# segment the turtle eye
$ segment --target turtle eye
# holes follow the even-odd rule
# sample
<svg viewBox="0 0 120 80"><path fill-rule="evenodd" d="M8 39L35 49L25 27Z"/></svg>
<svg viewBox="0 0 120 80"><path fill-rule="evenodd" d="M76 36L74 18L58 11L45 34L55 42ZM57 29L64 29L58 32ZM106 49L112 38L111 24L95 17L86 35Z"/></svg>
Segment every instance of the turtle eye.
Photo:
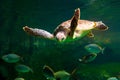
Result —
<svg viewBox="0 0 120 80"><path fill-rule="evenodd" d="M101 30L107 30L108 28L106 25L102 24L98 26L98 29Z"/></svg>

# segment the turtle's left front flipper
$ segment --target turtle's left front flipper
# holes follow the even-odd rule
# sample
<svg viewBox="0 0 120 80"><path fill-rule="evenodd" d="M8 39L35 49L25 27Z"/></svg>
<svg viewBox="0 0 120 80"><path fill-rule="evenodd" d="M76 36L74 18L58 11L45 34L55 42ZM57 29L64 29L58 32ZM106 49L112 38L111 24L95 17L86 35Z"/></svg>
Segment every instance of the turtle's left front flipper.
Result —
<svg viewBox="0 0 120 80"><path fill-rule="evenodd" d="M42 38L53 39L54 39L54 36L50 33L44 30L35 28L31 28L27 26L26 26L22 28L24 29L23 30L27 33L33 36L37 36Z"/></svg>
<svg viewBox="0 0 120 80"><path fill-rule="evenodd" d="M70 36L73 37L74 33L75 30L78 24L78 20L80 19L80 9L78 7L75 11L75 12L71 20L71 24L70 28L71 32L70 30Z"/></svg>

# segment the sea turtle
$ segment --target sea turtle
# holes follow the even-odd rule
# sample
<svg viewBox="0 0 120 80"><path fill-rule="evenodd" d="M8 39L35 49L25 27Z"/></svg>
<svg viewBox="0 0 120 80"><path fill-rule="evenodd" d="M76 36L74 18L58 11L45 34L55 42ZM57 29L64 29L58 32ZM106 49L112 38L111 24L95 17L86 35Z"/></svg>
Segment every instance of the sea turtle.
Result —
<svg viewBox="0 0 120 80"><path fill-rule="evenodd" d="M76 70L76 68L71 72L73 73L69 73L64 70L59 70L61 71L54 72L53 69L46 65L43 67L43 74L46 78L48 80L77 80L74 74L75 74Z"/></svg>
<svg viewBox="0 0 120 80"><path fill-rule="evenodd" d="M54 31L53 34L50 33L44 30L35 28L31 28L27 26L23 27L23 30L29 34L34 35L32 36L37 36L49 39L55 39L61 42L68 40L72 40L77 38L81 38L87 35L91 37L94 37L93 33L92 35L92 31L93 29L102 30L106 30L109 28L101 21L94 21L84 20L80 20L80 9L79 8L75 9L75 11L73 17L69 20L65 21L59 25L58 26Z"/></svg>

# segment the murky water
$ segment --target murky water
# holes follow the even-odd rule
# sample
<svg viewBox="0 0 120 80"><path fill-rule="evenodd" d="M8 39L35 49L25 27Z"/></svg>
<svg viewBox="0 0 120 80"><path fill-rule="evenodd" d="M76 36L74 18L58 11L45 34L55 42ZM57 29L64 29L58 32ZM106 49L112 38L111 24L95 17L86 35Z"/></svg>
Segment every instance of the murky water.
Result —
<svg viewBox="0 0 120 80"><path fill-rule="evenodd" d="M25 79L26 80L47 80L45 76L43 74L43 66L46 65L50 66L55 72L60 70L64 70L70 73L70 75L75 68L76 70L74 74L75 79L80 80L107 80L107 78L112 77L116 77L120 79L120 36L119 38L120 32L120 27L119 29L120 21L120 1L118 0L49 0L33 0L35 1L29 0L22 0L18 1L12 0L13 1L5 0L1 0L0 3L0 58L1 56L0 62L0 74L1 80L13 80L16 78L21 77ZM94 37L95 38L90 38L86 37L82 39L78 40L68 43L61 44L56 41L53 41L39 38L28 35L24 32L22 28L26 25L30 27L43 29L50 32L51 33L53 33L54 29L61 23L69 19L73 16L74 11L76 8L80 8L81 12L81 14L80 18L82 19L94 21L102 21L110 28L106 31L93 31ZM93 61L89 63L81 63L77 60L88 53L84 48L85 44L86 45L91 43L95 43L100 45L101 47L105 47L104 54L99 54L94 61ZM11 54L9 53L13 53L18 55L21 56L21 60L15 63L8 63L3 60L2 57L4 55ZM28 72L24 73L18 72L15 70L15 66L19 64L23 64L30 67L29 68L34 72Z"/></svg>

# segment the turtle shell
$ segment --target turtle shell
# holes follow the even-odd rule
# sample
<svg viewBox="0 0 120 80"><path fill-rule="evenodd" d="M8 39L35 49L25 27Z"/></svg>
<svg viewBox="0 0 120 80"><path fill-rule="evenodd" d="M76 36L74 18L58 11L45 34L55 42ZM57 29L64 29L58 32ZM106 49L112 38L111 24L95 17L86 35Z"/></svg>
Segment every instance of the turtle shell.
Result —
<svg viewBox="0 0 120 80"><path fill-rule="evenodd" d="M54 33L54 37L59 31L60 33L60 31L65 33L66 37L70 32L71 20L67 20L69 21L66 21L62 23L59 25L58 26L54 31L53 35Z"/></svg>
<svg viewBox="0 0 120 80"><path fill-rule="evenodd" d="M95 22L86 20L79 20L78 23L78 25L75 30L73 35L73 39L77 38L81 38L85 36L91 32L91 30L95 28L96 24Z"/></svg>
<svg viewBox="0 0 120 80"><path fill-rule="evenodd" d="M72 38L73 39L74 39L78 37L82 37L88 34L91 30L95 28L95 22L86 20L78 20L78 24L75 30L74 31ZM71 21L72 20L67 20L69 21L66 21L62 23L56 28L54 32L54 37L58 32L62 31L60 32L65 32L63 33L67 36L65 37L71 37L69 33L70 33Z"/></svg>

